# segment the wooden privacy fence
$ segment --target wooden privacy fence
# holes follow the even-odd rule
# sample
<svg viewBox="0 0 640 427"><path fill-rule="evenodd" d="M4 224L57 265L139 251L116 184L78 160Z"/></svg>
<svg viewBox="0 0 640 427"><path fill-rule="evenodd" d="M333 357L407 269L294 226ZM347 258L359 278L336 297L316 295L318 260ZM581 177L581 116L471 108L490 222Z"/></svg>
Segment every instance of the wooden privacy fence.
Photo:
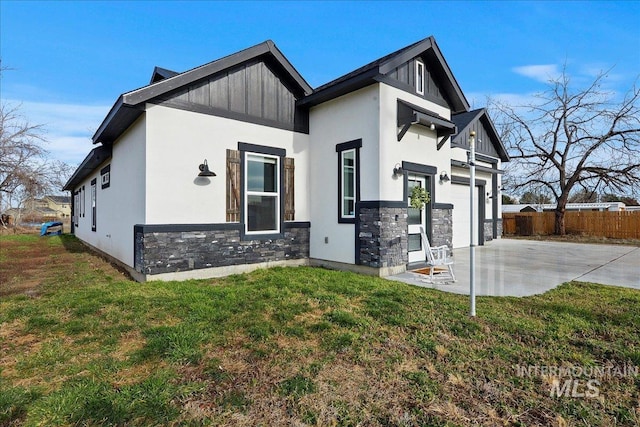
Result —
<svg viewBox="0 0 640 427"><path fill-rule="evenodd" d="M579 234L599 237L629 239L640 239L640 211L566 211L565 216L565 225L567 234ZM554 234L555 212L523 212L521 213L503 213L503 234L508 235L549 235Z"/></svg>

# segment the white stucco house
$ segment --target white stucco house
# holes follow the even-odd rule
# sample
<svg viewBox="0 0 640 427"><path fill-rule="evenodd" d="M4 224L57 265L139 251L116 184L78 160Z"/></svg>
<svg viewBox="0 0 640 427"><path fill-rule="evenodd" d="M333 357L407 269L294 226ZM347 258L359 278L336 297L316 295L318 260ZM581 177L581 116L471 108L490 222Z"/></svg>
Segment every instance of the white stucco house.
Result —
<svg viewBox="0 0 640 427"><path fill-rule="evenodd" d="M433 243L460 247L469 245L469 176L466 157L468 132L474 129L478 135L477 175L479 243L501 235L500 179L502 162L510 160L485 110L469 111L469 104L432 36L388 55L313 90L271 40L182 73L155 67L149 85L121 94L93 137L95 146L64 187L73 194L73 231L80 240L124 265L137 280L214 277L266 266L311 264L355 270L381 276L402 272L425 261L418 232L422 224ZM408 207L410 190L417 185L427 188L432 199L422 212Z"/></svg>

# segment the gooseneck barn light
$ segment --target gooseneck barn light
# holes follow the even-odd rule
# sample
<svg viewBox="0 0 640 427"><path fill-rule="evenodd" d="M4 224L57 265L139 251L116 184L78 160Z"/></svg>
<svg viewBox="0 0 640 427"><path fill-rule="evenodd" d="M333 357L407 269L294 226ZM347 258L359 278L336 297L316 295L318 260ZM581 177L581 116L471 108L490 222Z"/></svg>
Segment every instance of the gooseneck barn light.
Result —
<svg viewBox="0 0 640 427"><path fill-rule="evenodd" d="M209 169L208 164L206 158L203 163L199 165L200 174L199 172L198 176L201 177L212 177L217 175Z"/></svg>

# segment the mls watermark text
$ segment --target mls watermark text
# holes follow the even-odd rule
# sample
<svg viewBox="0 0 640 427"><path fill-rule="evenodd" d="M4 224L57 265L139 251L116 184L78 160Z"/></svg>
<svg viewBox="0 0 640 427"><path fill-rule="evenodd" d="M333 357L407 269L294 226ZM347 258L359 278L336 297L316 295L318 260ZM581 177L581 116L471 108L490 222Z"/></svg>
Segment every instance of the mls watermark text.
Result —
<svg viewBox="0 0 640 427"><path fill-rule="evenodd" d="M617 378L621 378L636 377L640 375L640 367L633 365L618 365L609 364L605 365L577 366L531 365L514 365L517 377L537 378L535 377L546 378L550 383L550 397L591 398L597 398L600 394L600 387L606 379Z"/></svg>

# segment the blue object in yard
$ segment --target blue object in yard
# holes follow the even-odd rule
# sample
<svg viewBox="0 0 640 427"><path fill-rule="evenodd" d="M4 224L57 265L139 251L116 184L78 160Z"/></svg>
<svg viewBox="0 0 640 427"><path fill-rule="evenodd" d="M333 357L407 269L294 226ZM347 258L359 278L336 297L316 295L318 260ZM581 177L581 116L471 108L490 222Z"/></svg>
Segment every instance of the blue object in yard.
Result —
<svg viewBox="0 0 640 427"><path fill-rule="evenodd" d="M61 222L55 221L57 222L47 222L42 224L40 236L61 235L63 231L63 223Z"/></svg>

